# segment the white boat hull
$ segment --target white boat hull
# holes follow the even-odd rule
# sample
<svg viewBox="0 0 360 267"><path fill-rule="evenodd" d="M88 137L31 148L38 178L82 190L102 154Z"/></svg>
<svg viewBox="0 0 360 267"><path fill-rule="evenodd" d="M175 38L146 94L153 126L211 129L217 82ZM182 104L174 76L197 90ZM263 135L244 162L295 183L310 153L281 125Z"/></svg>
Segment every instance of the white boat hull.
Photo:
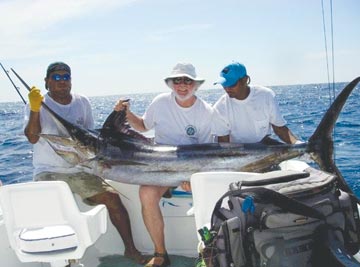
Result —
<svg viewBox="0 0 360 267"><path fill-rule="evenodd" d="M232 179L230 174L224 179L219 179L210 187L213 188L210 192L192 182L193 190L193 196L184 192L179 188L175 190L173 197L169 199L163 198L160 203L160 206L164 215L166 244L169 254L195 257L199 254L197 248L199 243L197 229L205 225L209 225L211 213L216 200L227 191L228 184L239 177L239 172ZM123 195L122 200L128 211L132 225L132 230L135 243L138 249L143 252L149 254L153 254L153 245L142 220L141 209L137 185L122 184L114 181L107 181ZM123 255L124 251L124 246L120 237L116 230L108 219L108 230L94 245L87 249L85 256L81 259L81 263L88 267L96 267L101 265L100 258L110 255ZM9 244L4 223L2 217L2 213L0 208L0 266L17 267L32 266L37 267L50 265L39 263L21 263L16 256ZM299 161L290 161L282 165L283 169L300 170L307 164ZM91 208L82 202L78 196L75 196L77 200L80 210L85 211ZM188 210L193 207L193 201L195 215L187 215ZM253 173L242 173L244 176L257 175ZM356 258L360 259L360 255L357 253ZM217 175L209 172L209 176Z"/></svg>
<svg viewBox="0 0 360 267"><path fill-rule="evenodd" d="M196 234L194 215L189 216L185 213L192 207L192 199L191 194L179 195L176 194L170 199L163 198L159 204L164 215L166 243L169 254L191 257L197 256L197 246L198 242ZM136 246L139 250L147 254L152 254L154 250L153 245L143 222L141 212L141 207L138 193L139 185L122 184L114 181L107 181L123 195L127 197L121 197L121 198L128 211L130 217L133 235ZM106 233L100 237L94 245L87 249L85 256L81 259L81 263L88 267L95 267L99 265L101 257L112 255L123 255L124 251L124 245L116 229L108 218L108 228ZM50 266L39 263L21 263L12 249L9 244L5 227L2 217L2 213L0 208L0 266L16 267L31 266ZM87 205L82 202L79 196L75 195L78 204L81 211L87 211L93 207ZM175 191L181 193L181 189L179 188Z"/></svg>

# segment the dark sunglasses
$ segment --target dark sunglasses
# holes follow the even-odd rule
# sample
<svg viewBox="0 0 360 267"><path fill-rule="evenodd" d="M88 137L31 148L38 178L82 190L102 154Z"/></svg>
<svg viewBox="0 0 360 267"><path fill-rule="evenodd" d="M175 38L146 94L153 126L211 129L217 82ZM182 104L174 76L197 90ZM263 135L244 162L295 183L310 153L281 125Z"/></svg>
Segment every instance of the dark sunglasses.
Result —
<svg viewBox="0 0 360 267"><path fill-rule="evenodd" d="M186 85L190 85L195 81L191 79L186 77L177 77L172 79L173 83L177 85L183 83Z"/></svg>
<svg viewBox="0 0 360 267"><path fill-rule="evenodd" d="M51 79L54 81L61 81L61 80L65 81L69 81L71 79L71 75L69 74L62 74L64 75L57 74L53 74L52 76L51 74Z"/></svg>

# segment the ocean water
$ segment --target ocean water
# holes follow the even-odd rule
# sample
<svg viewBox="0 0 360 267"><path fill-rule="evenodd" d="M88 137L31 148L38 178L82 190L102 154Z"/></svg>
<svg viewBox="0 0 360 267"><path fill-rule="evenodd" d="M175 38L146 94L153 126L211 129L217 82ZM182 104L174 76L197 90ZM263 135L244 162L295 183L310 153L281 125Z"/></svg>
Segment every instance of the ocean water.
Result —
<svg viewBox="0 0 360 267"><path fill-rule="evenodd" d="M276 93L281 111L288 123L288 127L299 137L303 140L307 140L315 130L323 115L333 100L333 94L337 95L348 83L337 83L334 88L329 88L328 84L317 84L282 86L270 86ZM12 102L10 103L0 103L0 179L3 184L7 184L28 181L32 179L32 146L27 141L23 133L23 112L24 104L20 102ZM333 136L334 140L335 162L343 175L358 197L360 197L360 121L359 96L359 84L348 99L337 121ZM117 99L124 97L130 98L132 111L141 115L157 93L148 93L146 94L137 94L91 97L90 100L92 105L97 128L100 128L102 124L110 113ZM219 89L209 89L207 90L199 90L198 95L212 104L225 92ZM193 259L185 259L172 266L193 266ZM14 90L10 88L2 88L2 90Z"/></svg>

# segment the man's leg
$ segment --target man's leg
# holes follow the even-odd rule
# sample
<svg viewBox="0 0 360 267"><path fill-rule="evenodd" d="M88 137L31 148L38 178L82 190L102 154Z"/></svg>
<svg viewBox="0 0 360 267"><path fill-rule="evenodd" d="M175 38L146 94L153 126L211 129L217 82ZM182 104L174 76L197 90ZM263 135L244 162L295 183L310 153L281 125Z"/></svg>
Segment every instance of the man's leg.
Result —
<svg viewBox="0 0 360 267"><path fill-rule="evenodd" d="M142 213L144 222L147 229L154 244L155 253L165 254L166 252L164 232L164 222L162 214L160 209L159 202L163 194L167 191L168 187L150 186L140 186L139 194L142 207ZM153 257L149 262L149 264L154 264L161 265L165 259L161 257Z"/></svg>
<svg viewBox="0 0 360 267"><path fill-rule="evenodd" d="M127 257L132 259L138 263L143 264L146 262L146 259L136 248L133 240L131 228L130 221L128 213L119 196L116 192L104 192L86 199L91 202L99 204L103 204L107 207L110 219L112 223L115 227L119 233L124 243L125 249L124 255Z"/></svg>

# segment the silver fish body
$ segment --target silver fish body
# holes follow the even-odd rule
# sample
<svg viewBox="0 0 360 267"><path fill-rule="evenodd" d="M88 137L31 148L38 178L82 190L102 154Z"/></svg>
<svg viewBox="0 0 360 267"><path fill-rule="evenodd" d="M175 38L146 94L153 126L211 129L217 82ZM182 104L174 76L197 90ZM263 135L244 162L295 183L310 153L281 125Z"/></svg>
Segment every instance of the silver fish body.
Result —
<svg viewBox="0 0 360 267"><path fill-rule="evenodd" d="M282 161L300 156L306 153L310 155L323 171L334 173L338 176L340 186L346 191L350 190L333 160L333 147L332 132L336 121L342 108L350 94L360 80L359 76L348 84L337 97L322 119L314 133L306 143L295 145L267 145L259 143L253 144L207 144L180 146L167 146L153 144L150 139L131 129L126 120L125 111L111 113L100 130L96 132L81 128L68 122L62 124L67 130L70 137L54 136L44 134L40 135L46 139L56 152L71 164L100 177L125 183L167 186L177 186L182 181L188 181L194 172L221 171L233 171L262 172L270 170Z"/></svg>

